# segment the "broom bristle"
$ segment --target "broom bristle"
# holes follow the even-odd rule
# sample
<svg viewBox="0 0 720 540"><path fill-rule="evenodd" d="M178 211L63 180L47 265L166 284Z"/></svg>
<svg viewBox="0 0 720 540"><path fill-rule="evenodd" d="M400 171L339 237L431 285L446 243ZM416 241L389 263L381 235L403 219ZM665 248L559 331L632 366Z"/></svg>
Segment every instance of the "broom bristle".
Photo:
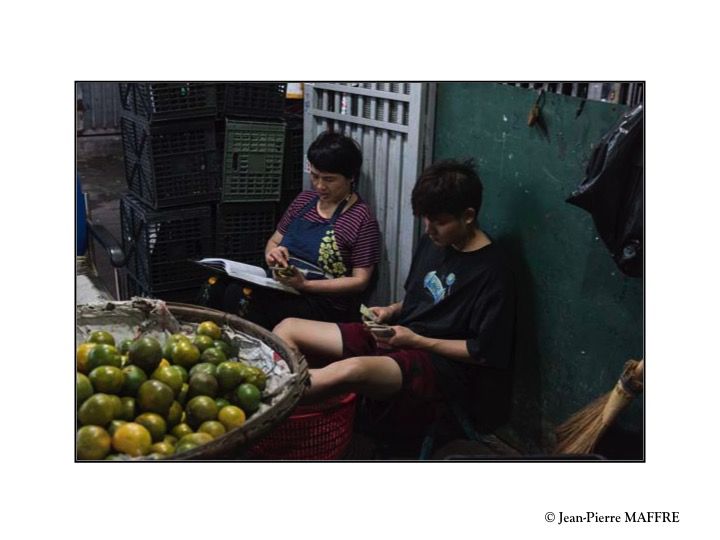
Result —
<svg viewBox="0 0 720 540"><path fill-rule="evenodd" d="M570 418L556 429L556 441L555 453L562 454L587 454L593 451L604 428L602 413L612 392L600 397Z"/></svg>

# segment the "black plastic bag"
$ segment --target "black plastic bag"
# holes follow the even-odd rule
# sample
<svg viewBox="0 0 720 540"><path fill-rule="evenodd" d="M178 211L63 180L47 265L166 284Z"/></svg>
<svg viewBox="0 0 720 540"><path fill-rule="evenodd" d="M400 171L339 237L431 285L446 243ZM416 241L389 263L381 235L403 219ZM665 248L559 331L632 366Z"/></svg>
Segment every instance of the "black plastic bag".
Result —
<svg viewBox="0 0 720 540"><path fill-rule="evenodd" d="M605 135L594 149L587 166L584 180L566 201L587 211L592 215L598 234L608 248L621 271L628 276L641 277L643 270L644 167L643 162L644 128L644 108L641 104L628 113Z"/></svg>

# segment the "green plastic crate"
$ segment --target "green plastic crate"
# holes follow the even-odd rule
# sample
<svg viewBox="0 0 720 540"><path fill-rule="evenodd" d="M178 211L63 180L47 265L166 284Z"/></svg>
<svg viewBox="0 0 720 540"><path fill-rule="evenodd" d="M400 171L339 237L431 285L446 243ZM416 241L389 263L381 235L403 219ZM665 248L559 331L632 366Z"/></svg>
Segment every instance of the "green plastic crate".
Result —
<svg viewBox="0 0 720 540"><path fill-rule="evenodd" d="M285 123L250 122L226 120L223 174L222 202L280 201L283 171L283 161L285 141Z"/></svg>

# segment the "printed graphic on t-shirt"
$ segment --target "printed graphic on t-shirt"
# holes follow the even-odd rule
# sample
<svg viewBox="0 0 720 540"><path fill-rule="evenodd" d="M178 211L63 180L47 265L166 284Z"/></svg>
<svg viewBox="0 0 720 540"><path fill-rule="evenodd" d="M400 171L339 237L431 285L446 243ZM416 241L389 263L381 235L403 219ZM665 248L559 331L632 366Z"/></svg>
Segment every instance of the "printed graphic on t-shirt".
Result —
<svg viewBox="0 0 720 540"><path fill-rule="evenodd" d="M449 295L452 287L456 280L456 276L452 272L446 276L438 275L437 271L429 271L424 278L424 285L426 289L432 297L435 305Z"/></svg>

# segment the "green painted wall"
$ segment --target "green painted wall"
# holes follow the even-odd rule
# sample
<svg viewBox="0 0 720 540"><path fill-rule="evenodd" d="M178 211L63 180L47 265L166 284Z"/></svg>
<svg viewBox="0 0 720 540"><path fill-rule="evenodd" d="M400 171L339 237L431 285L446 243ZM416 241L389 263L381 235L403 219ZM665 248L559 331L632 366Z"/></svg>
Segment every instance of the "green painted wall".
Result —
<svg viewBox="0 0 720 540"><path fill-rule="evenodd" d="M623 113L625 107L588 101L579 117L575 117L580 99L547 94L543 110L548 134L527 126L527 117L537 94L531 90L492 83L444 83L439 85L436 122L435 159L473 157L486 187L480 223L510 255L517 273L519 294L518 335L512 418L504 434L528 451L551 448L554 427L595 398L611 390L628 358L641 358L643 348L643 292L641 279L625 277L617 268L598 236L589 213L563 202L583 178L585 164L592 147ZM620 416L618 426L631 431L641 432L642 411L639 399Z"/></svg>

